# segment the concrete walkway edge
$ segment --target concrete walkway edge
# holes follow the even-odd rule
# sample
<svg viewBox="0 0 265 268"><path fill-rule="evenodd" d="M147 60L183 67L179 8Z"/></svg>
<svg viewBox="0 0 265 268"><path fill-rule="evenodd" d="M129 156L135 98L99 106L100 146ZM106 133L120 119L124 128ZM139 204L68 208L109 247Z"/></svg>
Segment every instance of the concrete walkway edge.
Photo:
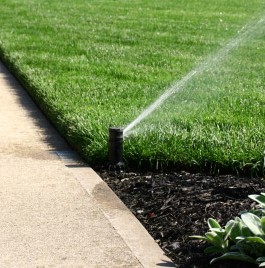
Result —
<svg viewBox="0 0 265 268"><path fill-rule="evenodd" d="M18 82L0 62L0 181L1 185L0 194L0 238L4 244L0 246L0 267L7 267L108 267L144 267L148 268L159 267L175 267L171 260L167 258L161 249L141 224L102 179L72 150L51 125Z"/></svg>

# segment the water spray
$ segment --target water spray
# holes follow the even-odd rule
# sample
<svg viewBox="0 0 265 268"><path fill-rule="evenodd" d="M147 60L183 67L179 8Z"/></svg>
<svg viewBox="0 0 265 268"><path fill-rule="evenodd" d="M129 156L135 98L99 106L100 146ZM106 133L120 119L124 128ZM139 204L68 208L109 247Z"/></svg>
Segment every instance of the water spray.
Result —
<svg viewBox="0 0 265 268"><path fill-rule="evenodd" d="M110 167L117 168L119 169L124 166L124 164L122 160L123 144L123 128L116 127L112 127L110 128L109 129L109 141L108 145L109 151L109 159Z"/></svg>
<svg viewBox="0 0 265 268"><path fill-rule="evenodd" d="M236 48L246 42L252 37L254 37L264 31L265 16L262 13L262 17L251 22L247 24L226 44L222 47L214 54L209 55L205 60L200 63L193 69L185 75L182 79L175 82L168 88L165 91L161 96L148 107L133 121L129 125L125 127L124 132L124 136L129 136L133 128L157 109L168 99L173 95L177 93L183 89L191 81L195 78L211 68L225 60L230 51Z"/></svg>

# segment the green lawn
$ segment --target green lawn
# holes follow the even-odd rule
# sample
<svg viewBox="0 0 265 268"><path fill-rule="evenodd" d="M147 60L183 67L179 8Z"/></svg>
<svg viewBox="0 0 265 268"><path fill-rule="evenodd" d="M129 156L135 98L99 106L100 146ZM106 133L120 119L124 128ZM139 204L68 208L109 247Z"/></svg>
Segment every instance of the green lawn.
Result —
<svg viewBox="0 0 265 268"><path fill-rule="evenodd" d="M0 8L0 56L22 82L36 101L71 144L92 164L106 162L107 153L108 127L113 126L126 126L154 101L173 83L181 78L222 47L247 23L265 15L265 5L263 0L204 0L200 1L196 0L131 0L90 0L63 1L53 0L2 0ZM263 155L265 135L265 105L264 85L265 63L264 59L265 49L265 22L262 28L235 49L220 63L216 63L192 81L137 127L132 135L125 139L124 158L129 165L135 164L170 165L180 168L211 169L216 172L220 169L243 171L261 171L263 163Z"/></svg>

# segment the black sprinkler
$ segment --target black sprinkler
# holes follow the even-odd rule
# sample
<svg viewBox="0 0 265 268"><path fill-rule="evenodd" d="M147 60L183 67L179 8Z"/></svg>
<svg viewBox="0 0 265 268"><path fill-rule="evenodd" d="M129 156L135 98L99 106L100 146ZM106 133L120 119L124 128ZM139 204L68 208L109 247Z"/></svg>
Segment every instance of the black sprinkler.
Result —
<svg viewBox="0 0 265 268"><path fill-rule="evenodd" d="M116 127L113 127L109 128L109 152L109 162L111 167L120 168L124 165L122 160L123 144L123 129L121 128Z"/></svg>

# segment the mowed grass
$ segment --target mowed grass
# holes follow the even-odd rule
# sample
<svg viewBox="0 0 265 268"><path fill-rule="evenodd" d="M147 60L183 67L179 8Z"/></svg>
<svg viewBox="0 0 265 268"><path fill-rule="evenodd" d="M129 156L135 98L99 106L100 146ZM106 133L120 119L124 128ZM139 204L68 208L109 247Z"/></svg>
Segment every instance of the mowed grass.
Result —
<svg viewBox="0 0 265 268"><path fill-rule="evenodd" d="M2 0L0 8L0 56L25 86L35 100L59 130L91 165L106 163L108 131L109 126L126 126L173 83L184 76L206 58L225 45L249 21L265 15L264 0L224 0L216 1L178 0L159 1L155 0L77 1ZM253 171L262 172L265 131L264 63L265 45L264 31L261 30L228 56L220 65L216 63L208 72L202 74L180 92L173 97L149 118L143 121L134 134L125 139L124 147L124 159L128 165L173 166L177 168L192 168L206 170Z"/></svg>

